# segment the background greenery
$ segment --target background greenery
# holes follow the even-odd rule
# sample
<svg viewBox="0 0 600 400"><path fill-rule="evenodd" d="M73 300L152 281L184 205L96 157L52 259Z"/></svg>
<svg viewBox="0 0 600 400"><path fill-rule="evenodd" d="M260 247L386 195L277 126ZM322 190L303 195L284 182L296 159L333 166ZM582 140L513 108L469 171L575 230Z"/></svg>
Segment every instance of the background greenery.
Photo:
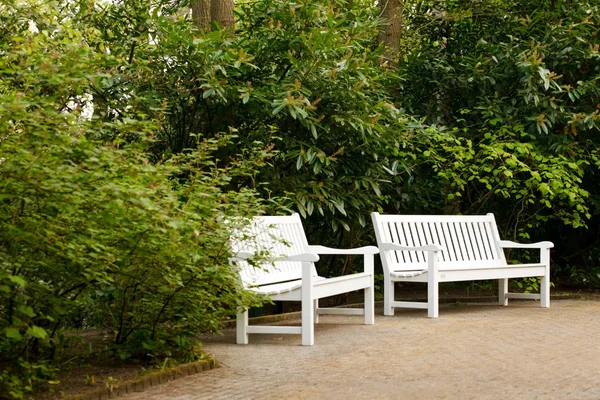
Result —
<svg viewBox="0 0 600 400"><path fill-rule="evenodd" d="M100 327L114 334L104 353L120 359L169 356L185 360L196 358L195 334L215 330L240 307L259 303L240 288L227 263L228 221L260 212L301 212L311 241L336 246L372 244L368 213L376 210L392 213L495 213L505 239L554 241L553 280L557 283L599 288L600 100L599 5L594 1L405 1L397 63L384 60L377 35L385 24L375 3L364 0L309 1L265 0L237 3L235 30L200 30L182 10L190 4L158 1L109 2L9 0L0 5L0 337L1 392L19 398L53 376L77 330ZM345 260L324 265L324 274L346 272L353 267Z"/></svg>

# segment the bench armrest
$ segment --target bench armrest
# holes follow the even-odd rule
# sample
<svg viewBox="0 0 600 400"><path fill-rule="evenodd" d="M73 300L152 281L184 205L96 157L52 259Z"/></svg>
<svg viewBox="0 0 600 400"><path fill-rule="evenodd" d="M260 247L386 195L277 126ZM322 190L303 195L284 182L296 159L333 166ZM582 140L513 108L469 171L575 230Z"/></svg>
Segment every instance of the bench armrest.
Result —
<svg viewBox="0 0 600 400"><path fill-rule="evenodd" d="M319 260L319 256L314 253L303 253L291 256L279 257L274 257L268 258L264 261L269 261L273 262L280 261L286 262L285 261L291 262L293 261L306 262L315 262ZM239 252L234 256L230 258L233 260L246 260L256 255L254 253L246 252Z"/></svg>
<svg viewBox="0 0 600 400"><path fill-rule="evenodd" d="M545 249L543 248L549 249L554 247L553 243L548 241L544 241L535 243L527 244L522 244L507 240L501 240L500 243L500 247L505 248L526 248Z"/></svg>
<svg viewBox="0 0 600 400"><path fill-rule="evenodd" d="M309 250L315 253L324 255L328 254L343 255L357 255L378 254L379 250L376 246L366 246L358 248L344 249L337 249L319 245L309 245Z"/></svg>
<svg viewBox="0 0 600 400"><path fill-rule="evenodd" d="M442 247L436 244L432 244L423 246L404 246L392 243L384 243L379 246L381 250L385 250L408 251L442 251L443 249Z"/></svg>

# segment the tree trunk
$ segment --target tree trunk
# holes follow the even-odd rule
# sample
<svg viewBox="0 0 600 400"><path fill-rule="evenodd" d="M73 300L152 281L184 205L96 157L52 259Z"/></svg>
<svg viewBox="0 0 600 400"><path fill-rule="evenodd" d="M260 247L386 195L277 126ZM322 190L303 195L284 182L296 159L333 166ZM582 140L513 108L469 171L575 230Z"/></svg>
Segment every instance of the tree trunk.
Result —
<svg viewBox="0 0 600 400"><path fill-rule="evenodd" d="M206 32L210 30L211 13L211 0L197 0L195 4L192 5L192 19L195 25L201 30Z"/></svg>
<svg viewBox="0 0 600 400"><path fill-rule="evenodd" d="M380 29L379 42L384 45L383 59L382 64L386 62L391 66L395 66L398 64L400 56L400 43L402 28L402 20L403 4L402 0L380 0L379 5L381 9L381 16L388 23Z"/></svg>
<svg viewBox="0 0 600 400"><path fill-rule="evenodd" d="M234 27L234 0L211 0L211 20L217 22L220 27L224 29L230 29Z"/></svg>

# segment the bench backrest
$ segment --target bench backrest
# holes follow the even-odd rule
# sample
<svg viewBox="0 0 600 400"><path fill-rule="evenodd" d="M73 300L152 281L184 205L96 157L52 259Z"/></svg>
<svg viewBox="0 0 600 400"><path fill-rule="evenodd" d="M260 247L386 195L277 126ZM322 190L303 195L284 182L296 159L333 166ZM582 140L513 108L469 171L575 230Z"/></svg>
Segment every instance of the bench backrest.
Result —
<svg viewBox="0 0 600 400"><path fill-rule="evenodd" d="M377 240L379 246L385 243L391 243L406 246L422 246L430 244L438 244L444 249L438 253L439 270L459 268L464 269L506 266L505 255L499 245L500 238L493 214L477 216L470 215L464 216L429 215L382 215L374 212L372 216ZM403 271L427 269L427 252L419 251L380 251L383 266L390 271Z"/></svg>
<svg viewBox="0 0 600 400"><path fill-rule="evenodd" d="M308 243L299 214L294 214L290 216L263 216L255 217L244 226L232 234L231 245L231 251L234 255L240 252L245 252L264 255L264 259L269 258L279 258L285 256L291 256L303 253L308 253ZM302 278L302 263L285 261L263 262L257 263L237 260L235 264L239 269L240 277L246 287L271 284L294 280ZM313 263L313 272L316 276L316 270Z"/></svg>

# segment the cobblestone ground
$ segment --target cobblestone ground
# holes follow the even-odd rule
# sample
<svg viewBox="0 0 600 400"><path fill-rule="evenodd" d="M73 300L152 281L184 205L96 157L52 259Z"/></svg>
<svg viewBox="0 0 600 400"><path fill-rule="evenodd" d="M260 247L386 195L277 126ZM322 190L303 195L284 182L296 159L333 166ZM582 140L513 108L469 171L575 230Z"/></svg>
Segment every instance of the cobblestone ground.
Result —
<svg viewBox="0 0 600 400"><path fill-rule="evenodd" d="M440 305L440 319L427 319L425 310L397 310L395 317L384 317L379 309L374 326L361 325L362 317L325 316L317 326L314 347L301 347L299 335L251 335L248 346L236 346L233 329L226 331L224 336L209 338L205 341L205 350L215 356L222 364L220 368L171 382L148 391L126 396L124 400L255 399L343 399L352 398L385 399L600 399L600 302L580 300L553 301L550 309L543 309L532 301L512 302L507 308L489 304Z"/></svg>

